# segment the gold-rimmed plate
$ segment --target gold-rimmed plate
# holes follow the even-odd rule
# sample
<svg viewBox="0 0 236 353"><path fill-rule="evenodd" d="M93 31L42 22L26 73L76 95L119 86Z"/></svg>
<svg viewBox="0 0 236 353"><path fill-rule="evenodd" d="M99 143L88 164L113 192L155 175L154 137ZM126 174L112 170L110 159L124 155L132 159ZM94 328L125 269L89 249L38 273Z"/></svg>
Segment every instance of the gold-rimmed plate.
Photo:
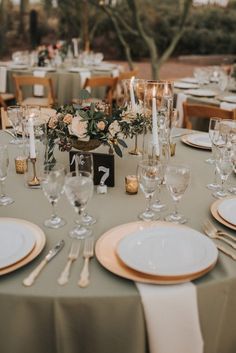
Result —
<svg viewBox="0 0 236 353"><path fill-rule="evenodd" d="M198 144L195 144L189 141L189 135L191 134L185 134L187 135L182 135L181 137L181 141L185 144L191 147L198 148L198 149L207 150L207 151L211 150L211 147L206 146ZM193 133L190 135L197 135L197 133Z"/></svg>
<svg viewBox="0 0 236 353"><path fill-rule="evenodd" d="M210 208L211 212L213 217L222 224L236 231L236 226L228 222L228 221L221 217L221 216L218 211L219 206L223 203L221 202L225 202L225 200L229 200L234 199L236 198L228 197L230 198L215 200L217 201L213 202Z"/></svg>
<svg viewBox="0 0 236 353"><path fill-rule="evenodd" d="M216 251L214 259L208 266L200 271L197 271L193 273L189 273L186 275L172 275L164 276L156 275L152 275L140 272L128 266L121 260L117 254L117 248L120 241L128 235L140 230L148 229L159 226L162 227L166 226L166 225L175 227L177 225L173 225L166 222L148 222L148 224L144 222L131 222L133 223L124 224L116 227L103 234L99 239L96 244L95 250L97 259L106 269L115 274L124 278L139 282L145 283L162 284L171 284L187 282L200 277L207 273L214 267L217 260L217 255L218 253L216 249L214 250ZM189 227L183 226L178 226L181 227L187 228Z"/></svg>
<svg viewBox="0 0 236 353"><path fill-rule="evenodd" d="M33 235L35 239L35 244L31 252L30 252L24 257L18 261L9 266L0 269L0 276L14 271L22 267L27 264L33 260L40 254L44 247L46 242L46 238L44 233L41 228L40 228L36 225L30 222L24 220L13 218L9 218L5 217L0 219L0 222L12 222L20 224L18 225L23 225L24 227L29 229L29 230Z"/></svg>

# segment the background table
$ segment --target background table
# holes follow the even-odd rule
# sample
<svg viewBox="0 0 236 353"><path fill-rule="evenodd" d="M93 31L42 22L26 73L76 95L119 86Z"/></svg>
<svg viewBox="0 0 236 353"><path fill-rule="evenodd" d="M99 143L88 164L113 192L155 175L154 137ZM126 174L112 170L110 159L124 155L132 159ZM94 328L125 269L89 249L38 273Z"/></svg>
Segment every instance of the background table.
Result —
<svg viewBox="0 0 236 353"><path fill-rule="evenodd" d="M56 281L65 264L71 242L67 232L73 227L75 215L64 194L58 204L58 213L67 220L67 225L59 230L46 229L42 224L50 214L51 208L41 190L30 190L24 187L23 176L15 174L13 157L17 154L17 147L9 145L11 160L9 174L6 183L7 192L16 199L14 204L0 208L0 217L14 217L28 220L40 226L45 232L47 240L45 249L36 259L26 266L0 278L0 310L1 314L0 331L1 353L112 353L148 353L148 343L142 306L138 292L133 282L114 275L101 266L95 258L91 260L91 285L84 289L78 287L77 283L83 262L82 255L73 266L70 281L66 286L60 287ZM205 343L205 353L235 353L236 345L236 262L220 252L218 264L210 273L193 282L196 284L201 327ZM137 215L144 207L144 196L140 190L137 195L126 195L124 185L125 175L135 173L138 157L130 155L125 150L123 158L115 157L115 188L109 188L106 195L95 194L87 210L96 217L97 222L93 228L97 240L104 232L117 225L137 220ZM187 163L191 168L191 183L180 205L180 209L189 219L188 226L200 231L204 220L211 217L209 208L214 199L205 186L213 177L213 168L204 161L210 156L210 152L189 147L177 141L176 156L171 158L172 162ZM23 286L22 281L42 259L50 248L60 239L66 240L66 247L42 272L34 285L29 288ZM173 205L167 191L163 190L160 198L168 204L168 212L172 209ZM0 143L6 143L12 138L5 133L0 133ZM68 163L68 153L57 153L57 158ZM234 174L231 179L235 183L236 178ZM225 228L216 223L221 228Z"/></svg>
<svg viewBox="0 0 236 353"><path fill-rule="evenodd" d="M66 104L70 104L73 98L77 98L80 91L82 87L81 81L81 77L79 72L71 72L66 69L57 69L56 71L46 72L46 75L52 78L54 91L57 101L58 105ZM15 93L14 83L12 75L32 75L34 70L37 70L37 68L32 69L21 70L15 69L8 69L7 74L7 91L11 93ZM97 70L89 66L88 70L91 74L91 76L112 76L113 69L107 70L101 71L103 70ZM119 70L120 66L114 64L114 69ZM95 98L101 98L100 97Z"/></svg>

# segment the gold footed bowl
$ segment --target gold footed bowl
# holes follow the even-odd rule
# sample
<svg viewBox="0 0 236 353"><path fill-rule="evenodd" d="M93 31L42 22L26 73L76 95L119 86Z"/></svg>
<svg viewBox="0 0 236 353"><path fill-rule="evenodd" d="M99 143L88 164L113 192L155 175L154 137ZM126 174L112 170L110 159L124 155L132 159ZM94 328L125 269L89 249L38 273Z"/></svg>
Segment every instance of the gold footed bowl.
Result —
<svg viewBox="0 0 236 353"><path fill-rule="evenodd" d="M94 139L92 139L88 141L82 141L73 139L72 142L72 147L79 150L84 151L88 151L93 150L97 148L101 145L101 141Z"/></svg>

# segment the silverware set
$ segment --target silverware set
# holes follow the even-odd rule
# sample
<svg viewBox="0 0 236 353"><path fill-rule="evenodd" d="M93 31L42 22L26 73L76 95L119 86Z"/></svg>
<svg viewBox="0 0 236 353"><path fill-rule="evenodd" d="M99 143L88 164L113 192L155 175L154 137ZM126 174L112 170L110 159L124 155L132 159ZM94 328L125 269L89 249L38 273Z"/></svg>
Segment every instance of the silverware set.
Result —
<svg viewBox="0 0 236 353"><path fill-rule="evenodd" d="M236 250L236 237L235 237L228 233L224 231L218 229L208 220L206 220L203 225L203 229L207 236L212 239L222 241L222 243L218 242L215 242L215 244L220 251L221 251L232 258L232 259L236 260L236 252L233 250ZM224 244L228 244L228 247L225 247Z"/></svg>
<svg viewBox="0 0 236 353"><path fill-rule="evenodd" d="M88 286L90 282L89 261L94 255L94 236L85 238L84 243L83 253L84 263L79 277L78 286L84 288ZM82 240L73 239L67 258L67 261L65 266L57 280L58 284L62 286L67 284L69 280L71 271L72 264L78 259L80 251L81 245ZM48 253L38 266L23 280L23 284L28 287L32 286L38 276L47 263L53 258L57 255L64 245L64 241L62 240L53 247Z"/></svg>

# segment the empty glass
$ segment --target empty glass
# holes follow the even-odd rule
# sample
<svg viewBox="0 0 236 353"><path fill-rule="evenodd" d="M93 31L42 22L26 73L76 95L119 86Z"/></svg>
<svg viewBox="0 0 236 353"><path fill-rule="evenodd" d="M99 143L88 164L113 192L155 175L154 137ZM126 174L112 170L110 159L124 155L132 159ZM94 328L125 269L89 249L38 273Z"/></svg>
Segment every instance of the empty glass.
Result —
<svg viewBox="0 0 236 353"><path fill-rule="evenodd" d="M65 179L65 167L59 164L49 164L44 164L44 169L42 177L41 182L42 189L45 195L52 206L52 214L50 218L44 221L44 225L47 227L56 229L61 227L65 225L65 220L57 215L55 208L58 201L60 197L64 190L63 190Z"/></svg>
<svg viewBox="0 0 236 353"><path fill-rule="evenodd" d="M92 178L93 178L94 173L93 160L93 154L89 152L81 152L83 151L79 152L75 155L75 167L79 172L84 171L90 173ZM84 224L86 226L90 226L96 223L96 219L92 216L85 212L84 213L82 216L82 224ZM78 222L76 219L76 223Z"/></svg>
<svg viewBox="0 0 236 353"><path fill-rule="evenodd" d="M5 190L5 182L7 175L9 163L9 158L7 145L0 145L0 186L1 190L0 199L0 206L3 206L8 205L14 202L14 201L10 196L6 195Z"/></svg>
<svg viewBox="0 0 236 353"><path fill-rule="evenodd" d="M212 144L214 144L214 142L218 140L219 136L219 126L221 119L213 117L209 119L209 126L208 130L210 141L211 139ZM205 161L210 164L214 164L215 163L215 159L213 158L209 158Z"/></svg>
<svg viewBox="0 0 236 353"><path fill-rule="evenodd" d="M23 142L18 137L18 133L20 130L22 122L23 114L23 108L20 106L14 105L16 106L11 106L7 107L7 113L9 120L11 123L13 128L14 138L14 139L9 142L12 144L19 144Z"/></svg>
<svg viewBox="0 0 236 353"><path fill-rule="evenodd" d="M68 199L70 203L74 208L75 211L78 215L80 219L79 222L75 228L71 230L69 234L73 238L82 239L90 235L91 235L92 231L81 223L81 218L87 205L88 201L92 196L93 192L93 181L90 173L81 171L82 172L73 172L66 175L65 186L65 192Z"/></svg>
<svg viewBox="0 0 236 353"><path fill-rule="evenodd" d="M225 188L225 183L227 180L233 169L232 156L232 151L226 147L224 146L220 146L217 148L216 155L216 168L221 180L221 188L213 193L213 196L217 198L223 198L229 195L228 191Z"/></svg>
<svg viewBox="0 0 236 353"><path fill-rule="evenodd" d="M138 179L140 187L145 196L147 204L145 211L140 214L139 218L145 221L150 221L158 218L157 214L151 210L151 202L154 194L156 190L162 179L162 165L155 159L150 159L143 160L138 163L137 174Z"/></svg>
<svg viewBox="0 0 236 353"><path fill-rule="evenodd" d="M164 218L166 219L164 220L176 223L186 223L187 219L182 215L178 212L178 204L186 190L188 186L190 179L190 168L184 165L169 165L166 169L166 173L165 177L166 183L167 188L170 193L172 198L174 202L174 208L175 206L174 212Z"/></svg>

